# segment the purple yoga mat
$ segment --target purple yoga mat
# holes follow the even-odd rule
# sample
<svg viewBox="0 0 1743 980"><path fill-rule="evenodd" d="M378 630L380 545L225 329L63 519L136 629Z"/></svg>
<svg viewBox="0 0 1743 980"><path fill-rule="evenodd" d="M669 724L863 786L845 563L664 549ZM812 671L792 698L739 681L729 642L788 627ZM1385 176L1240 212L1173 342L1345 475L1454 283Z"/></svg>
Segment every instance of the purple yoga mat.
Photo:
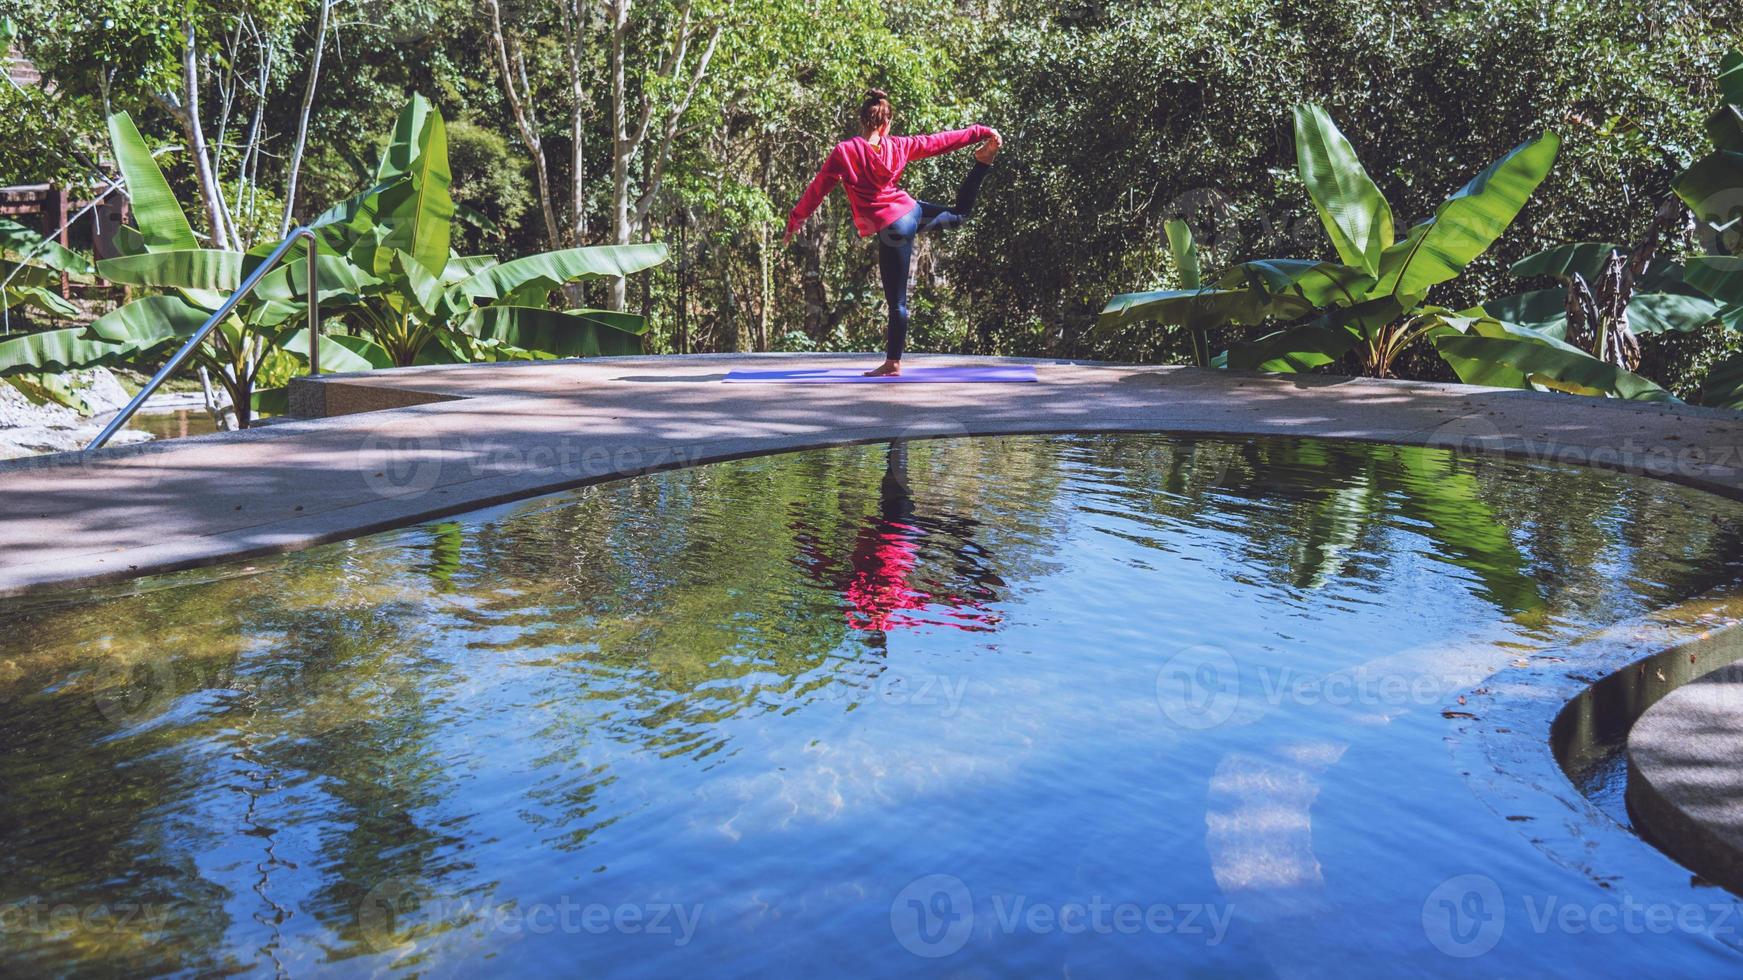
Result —
<svg viewBox="0 0 1743 980"><path fill-rule="evenodd" d="M863 375L864 368L812 368L751 371L731 370L723 380L727 383L1011 383L1034 382L1038 381L1034 367L1026 365L1011 366L958 366L905 368L898 376L868 377Z"/></svg>

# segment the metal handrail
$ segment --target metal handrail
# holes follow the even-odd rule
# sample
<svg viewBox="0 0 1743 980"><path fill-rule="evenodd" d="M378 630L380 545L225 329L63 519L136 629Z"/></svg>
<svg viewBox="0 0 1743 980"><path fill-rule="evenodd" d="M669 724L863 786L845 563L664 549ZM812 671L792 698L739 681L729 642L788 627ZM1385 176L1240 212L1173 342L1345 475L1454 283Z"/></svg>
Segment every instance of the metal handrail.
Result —
<svg viewBox="0 0 1743 980"><path fill-rule="evenodd" d="M315 232L306 226L292 231L278 247L250 273L230 296L85 448L86 453L100 448L126 424L148 398L198 347L218 324L231 313L234 309L277 264L299 239L307 239L307 288L308 328L310 336L309 375L319 374L319 344L320 336L318 303L317 240Z"/></svg>

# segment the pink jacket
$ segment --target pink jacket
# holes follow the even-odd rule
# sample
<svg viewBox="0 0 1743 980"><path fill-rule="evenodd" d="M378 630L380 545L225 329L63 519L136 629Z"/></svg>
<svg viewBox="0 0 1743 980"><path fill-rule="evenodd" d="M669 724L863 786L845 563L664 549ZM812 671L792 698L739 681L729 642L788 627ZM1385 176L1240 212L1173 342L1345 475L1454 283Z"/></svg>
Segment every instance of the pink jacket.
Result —
<svg viewBox="0 0 1743 980"><path fill-rule="evenodd" d="M860 136L837 143L789 216L787 234L794 235L835 186L841 183L849 202L855 225L861 237L871 236L908 213L915 206L916 200L896 186L908 162L930 157L981 142L992 135L992 129L978 124L967 128L927 135L887 137L875 148Z"/></svg>

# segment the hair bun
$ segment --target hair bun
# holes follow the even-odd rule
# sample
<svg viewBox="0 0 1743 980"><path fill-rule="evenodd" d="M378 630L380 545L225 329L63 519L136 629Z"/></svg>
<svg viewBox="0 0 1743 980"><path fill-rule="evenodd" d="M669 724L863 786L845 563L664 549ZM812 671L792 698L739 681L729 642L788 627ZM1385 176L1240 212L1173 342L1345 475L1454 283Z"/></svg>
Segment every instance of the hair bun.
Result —
<svg viewBox="0 0 1743 980"><path fill-rule="evenodd" d="M862 128L869 131L889 124L894 114L886 92L877 88L867 89L858 114Z"/></svg>

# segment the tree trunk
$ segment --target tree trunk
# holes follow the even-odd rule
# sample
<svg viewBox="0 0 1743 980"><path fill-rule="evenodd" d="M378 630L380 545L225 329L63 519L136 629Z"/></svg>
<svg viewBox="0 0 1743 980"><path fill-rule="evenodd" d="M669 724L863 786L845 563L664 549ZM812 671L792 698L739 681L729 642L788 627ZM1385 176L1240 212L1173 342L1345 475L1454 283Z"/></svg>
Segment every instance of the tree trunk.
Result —
<svg viewBox="0 0 1743 980"><path fill-rule="evenodd" d="M547 239L553 249L561 247L561 230L555 213L547 165L529 87L525 87L525 65L518 44L512 42L504 32L498 0L485 0L490 16L491 39L496 55L505 97L521 138L534 166L536 187ZM517 79L521 80L525 93L516 87Z"/></svg>
<svg viewBox="0 0 1743 980"><path fill-rule="evenodd" d="M828 297L823 277L822 260L822 236L815 222L810 230L803 230L794 240L801 259L801 279L803 300L805 305L803 327L808 337L815 343L823 343L834 325L830 323Z"/></svg>
<svg viewBox="0 0 1743 980"><path fill-rule="evenodd" d="M588 27L588 8L582 5L581 0L567 0L567 23L569 36L565 47L570 86L571 167L570 172L568 246L579 247L585 243L587 232L585 177L586 92L583 73L584 33Z"/></svg>
<svg viewBox="0 0 1743 980"><path fill-rule="evenodd" d="M612 16L610 62L612 152L611 243L621 245L630 243L629 159L635 148L627 129L627 94L625 72L625 45L629 22L630 0L609 0L609 8ZM623 277L612 280L607 305L612 310L624 310L628 285Z"/></svg>
<svg viewBox="0 0 1743 980"><path fill-rule="evenodd" d="M298 127L288 170L285 204L280 233L281 238L288 234L293 222L300 166L303 158L313 102L317 90L323 50L333 0L319 0L320 6L309 74L300 106Z"/></svg>
<svg viewBox="0 0 1743 980"><path fill-rule="evenodd" d="M214 173L200 118L198 97L199 91L198 55L193 21L190 17L184 21L185 39L182 58L184 92L180 120L189 139L191 152L196 164L196 174L201 196L206 210L214 248L241 250L241 245L227 219L227 212Z"/></svg>
<svg viewBox="0 0 1743 980"><path fill-rule="evenodd" d="M686 230L689 223L689 215L680 210L677 229L678 257L676 270L678 279L677 290L677 352L681 354L689 353L688 323L687 318L688 308L688 265L686 247Z"/></svg>

